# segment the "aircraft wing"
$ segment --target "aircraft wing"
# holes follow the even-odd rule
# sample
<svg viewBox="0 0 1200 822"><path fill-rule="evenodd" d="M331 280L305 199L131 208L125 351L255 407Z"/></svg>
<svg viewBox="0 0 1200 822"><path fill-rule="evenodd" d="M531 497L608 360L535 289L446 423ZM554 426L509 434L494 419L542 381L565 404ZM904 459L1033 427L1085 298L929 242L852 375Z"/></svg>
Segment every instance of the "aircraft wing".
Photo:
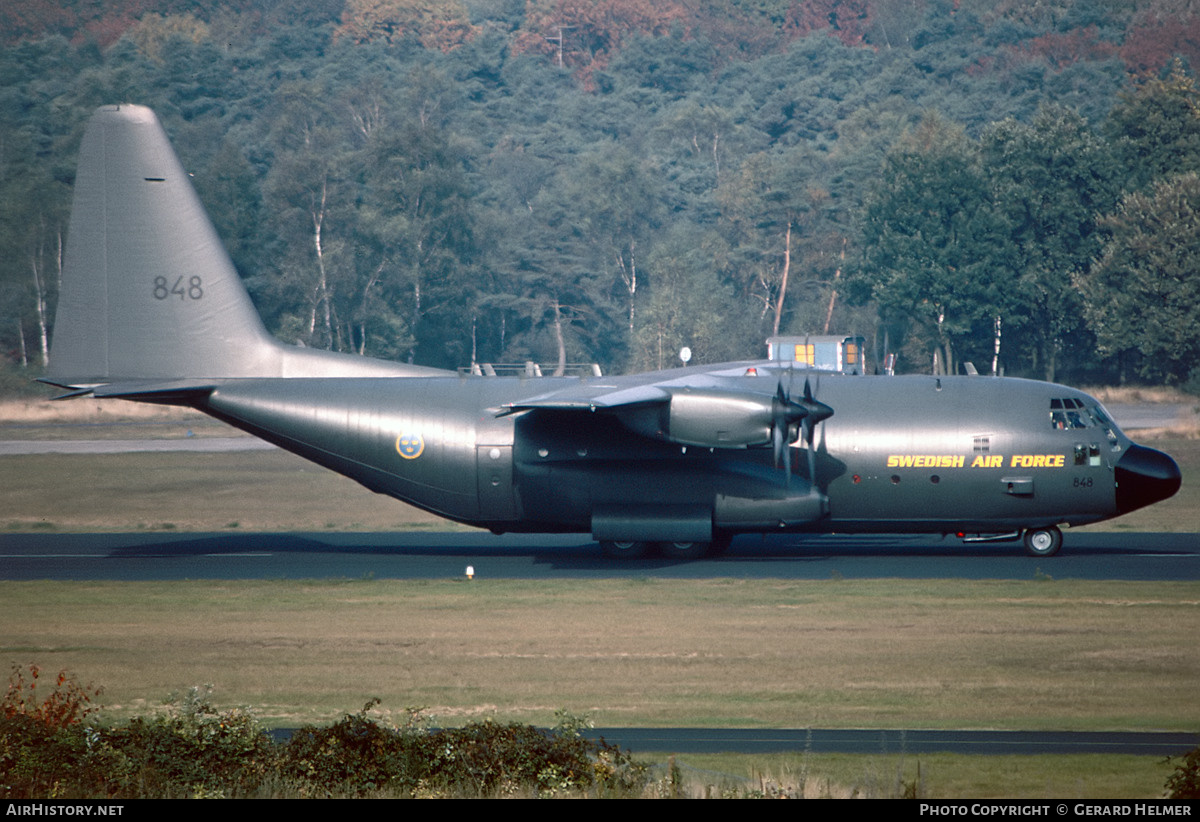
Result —
<svg viewBox="0 0 1200 822"><path fill-rule="evenodd" d="M807 417L812 424L831 415L833 410L813 399L806 383L803 401L790 398L790 375L786 391L782 377L768 372L750 374L740 367L716 372L688 369L651 376L651 380L625 383L621 380L578 382L544 394L506 404L497 415L528 411L592 412L613 414L630 430L656 440L712 448L745 448L775 444L780 451L784 442L792 440L798 423Z"/></svg>
<svg viewBox="0 0 1200 822"><path fill-rule="evenodd" d="M631 387L622 387L609 383L581 385L506 404L497 416L502 416L520 411L539 409L594 411L626 406L668 402L672 394L659 384L639 385Z"/></svg>
<svg viewBox="0 0 1200 822"><path fill-rule="evenodd" d="M703 367L682 368L627 377L581 380L543 394L505 404L497 416L505 415L524 410L543 409L597 411L639 405L668 402L678 392L717 390L769 396L774 392L776 376L770 376L770 382L746 376L747 372L769 374L760 363L737 363L722 365L718 371Z"/></svg>

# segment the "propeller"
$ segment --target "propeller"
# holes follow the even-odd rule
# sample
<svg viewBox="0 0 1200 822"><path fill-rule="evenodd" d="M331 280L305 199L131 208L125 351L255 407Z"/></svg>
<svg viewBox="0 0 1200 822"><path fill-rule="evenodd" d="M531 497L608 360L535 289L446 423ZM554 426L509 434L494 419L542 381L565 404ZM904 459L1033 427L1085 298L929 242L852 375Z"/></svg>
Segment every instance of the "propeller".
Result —
<svg viewBox="0 0 1200 822"><path fill-rule="evenodd" d="M814 486L816 481L814 435L816 425L833 415L833 409L829 406L816 400L808 377L806 376L803 402L808 412L802 422L802 430L807 450L809 477Z"/></svg>
<svg viewBox="0 0 1200 822"><path fill-rule="evenodd" d="M791 477L791 462L786 453L793 425L800 422L809 452L809 463L810 479L813 475L813 432L815 425L832 415L834 411L829 406L815 400L809 380L806 377L803 399L798 401L791 398L791 384L793 372L789 368L789 385L786 391L780 377L772 403L772 445L776 468L783 462L789 485Z"/></svg>
<svg viewBox="0 0 1200 822"><path fill-rule="evenodd" d="M777 469L783 461L790 484L791 460L786 458L786 450L791 437L791 426L808 415L808 410L803 406L790 400L789 393L784 390L782 379L780 379L772 404L772 445L775 464Z"/></svg>

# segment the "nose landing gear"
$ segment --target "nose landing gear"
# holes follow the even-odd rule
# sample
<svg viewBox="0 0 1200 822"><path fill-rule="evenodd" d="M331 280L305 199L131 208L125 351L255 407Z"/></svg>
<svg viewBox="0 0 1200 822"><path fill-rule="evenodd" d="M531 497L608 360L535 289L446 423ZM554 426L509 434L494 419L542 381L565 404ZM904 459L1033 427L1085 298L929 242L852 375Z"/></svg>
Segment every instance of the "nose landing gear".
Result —
<svg viewBox="0 0 1200 822"><path fill-rule="evenodd" d="M1061 549L1062 537L1061 531L1054 526L1043 528L1028 529L1024 532L1023 541L1027 554L1036 557L1052 557Z"/></svg>

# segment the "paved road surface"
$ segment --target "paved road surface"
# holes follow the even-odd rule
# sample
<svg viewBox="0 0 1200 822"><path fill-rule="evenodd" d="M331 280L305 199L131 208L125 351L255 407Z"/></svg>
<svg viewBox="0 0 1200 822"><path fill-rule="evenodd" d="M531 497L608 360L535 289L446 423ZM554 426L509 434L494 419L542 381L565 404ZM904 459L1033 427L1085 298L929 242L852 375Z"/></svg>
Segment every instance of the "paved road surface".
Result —
<svg viewBox="0 0 1200 822"><path fill-rule="evenodd" d="M586 536L520 535L497 536L478 531L414 532L388 533L190 533L0 534L0 579L116 580L358 578L434 579L459 577L470 564L480 578L612 578L616 577L707 578L717 577L810 579L911 578L1028 579L1047 575L1057 579L1200 580L1200 534L1084 532L1067 533L1060 555L1041 560L1025 556L1018 542L966 546L955 539L926 536L776 535L738 538L725 558L687 562L660 560L614 561L602 556L597 545Z"/></svg>

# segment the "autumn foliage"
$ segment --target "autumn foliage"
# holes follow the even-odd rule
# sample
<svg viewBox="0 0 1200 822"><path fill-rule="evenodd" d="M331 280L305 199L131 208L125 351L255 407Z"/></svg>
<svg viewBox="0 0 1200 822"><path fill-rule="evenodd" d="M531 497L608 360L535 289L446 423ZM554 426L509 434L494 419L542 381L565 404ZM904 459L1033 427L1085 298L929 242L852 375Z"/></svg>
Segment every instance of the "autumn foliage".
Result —
<svg viewBox="0 0 1200 822"><path fill-rule="evenodd" d="M100 688L81 685L73 674L61 671L49 682L43 678L41 668L34 663L26 667L14 665L4 697L0 704L0 717L8 719L19 716L31 718L51 728L64 728L77 724L98 708L92 702L102 692Z"/></svg>
<svg viewBox="0 0 1200 822"><path fill-rule="evenodd" d="M414 37L425 48L448 51L471 39L477 30L471 23L466 8L459 0L347 0L340 25L336 32L336 37L358 43L381 41L392 43L407 37Z"/></svg>
<svg viewBox="0 0 1200 822"><path fill-rule="evenodd" d="M533 0L529 3L524 24L514 41L514 52L523 53L562 54L562 65L575 67L586 81L593 71L608 65L626 42L639 35L655 37L666 35L677 25L686 31L692 16L686 6L674 0L655 2L648 0Z"/></svg>
<svg viewBox="0 0 1200 822"><path fill-rule="evenodd" d="M394 728L369 714L379 700L327 727L301 727L286 741L274 742L248 708L220 709L211 702L211 686L193 688L172 698L162 710L121 723L81 723L97 690L79 688L73 676L60 673L51 698L36 699L40 673L37 666L15 669L0 715L0 798L197 798L593 796L640 796L649 780L646 767L614 746L582 737L587 720L561 712L559 726L548 730L515 723L475 722L461 728L429 730L417 709L408 709L406 725Z"/></svg>

